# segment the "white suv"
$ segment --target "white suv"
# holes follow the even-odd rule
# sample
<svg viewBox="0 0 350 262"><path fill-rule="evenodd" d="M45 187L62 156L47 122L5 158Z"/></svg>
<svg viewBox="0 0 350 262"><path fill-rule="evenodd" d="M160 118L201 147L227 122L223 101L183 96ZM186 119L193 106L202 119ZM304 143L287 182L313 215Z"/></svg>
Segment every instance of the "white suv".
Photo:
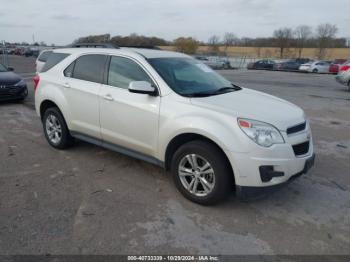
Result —
<svg viewBox="0 0 350 262"><path fill-rule="evenodd" d="M310 127L302 109L286 101L260 92L236 86L199 61L180 53L147 49L125 48L112 49L106 48L71 48L53 51L45 65L43 72L35 77L35 100L36 110L42 121L45 135L50 145L59 149L67 148L77 138L159 165L171 171L176 186L185 197L200 204L213 204L223 199L234 190L239 197L244 198L254 197L288 182L299 175L307 172L314 162L313 146Z"/></svg>

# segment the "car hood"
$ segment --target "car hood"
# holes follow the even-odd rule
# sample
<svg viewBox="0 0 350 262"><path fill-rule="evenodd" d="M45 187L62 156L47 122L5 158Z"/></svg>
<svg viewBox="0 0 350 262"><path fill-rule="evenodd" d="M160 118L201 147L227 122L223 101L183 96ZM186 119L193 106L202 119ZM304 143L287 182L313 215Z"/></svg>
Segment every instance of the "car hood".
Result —
<svg viewBox="0 0 350 262"><path fill-rule="evenodd" d="M246 118L265 122L273 125L283 132L290 127L301 123L305 121L305 116L303 110L291 103L282 99L260 92L244 88L242 90L219 95L201 98L192 98L190 102L194 105L229 114L236 117Z"/></svg>
<svg viewBox="0 0 350 262"><path fill-rule="evenodd" d="M21 77L16 74L12 72L0 72L0 85L4 85L8 86L13 85L17 83L21 80Z"/></svg>

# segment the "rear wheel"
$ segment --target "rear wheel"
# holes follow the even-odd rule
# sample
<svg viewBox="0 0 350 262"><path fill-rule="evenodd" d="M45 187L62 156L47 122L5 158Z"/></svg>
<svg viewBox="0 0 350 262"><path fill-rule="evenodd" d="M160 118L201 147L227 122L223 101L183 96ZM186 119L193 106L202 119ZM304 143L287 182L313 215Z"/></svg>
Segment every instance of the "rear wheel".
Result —
<svg viewBox="0 0 350 262"><path fill-rule="evenodd" d="M214 145L205 141L197 140L185 144L176 151L172 159L171 170L175 184L179 191L188 199L199 204L206 205L211 205L225 199L234 188L233 176L230 165L221 150Z"/></svg>
<svg viewBox="0 0 350 262"><path fill-rule="evenodd" d="M63 116L59 109L55 107L47 109L44 114L43 119L43 127L45 136L50 145L58 149L63 149L67 148L73 144L74 139L70 134L67 126Z"/></svg>
<svg viewBox="0 0 350 262"><path fill-rule="evenodd" d="M318 73L318 69L313 69L312 73L313 72L314 73Z"/></svg>

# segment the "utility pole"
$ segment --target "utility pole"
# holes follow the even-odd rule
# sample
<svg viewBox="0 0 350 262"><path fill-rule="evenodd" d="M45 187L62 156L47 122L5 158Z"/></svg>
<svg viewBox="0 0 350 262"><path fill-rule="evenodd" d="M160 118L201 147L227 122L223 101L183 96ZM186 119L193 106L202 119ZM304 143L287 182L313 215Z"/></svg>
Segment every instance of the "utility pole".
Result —
<svg viewBox="0 0 350 262"><path fill-rule="evenodd" d="M3 40L1 41L2 49L1 47L2 51L2 59L1 63L6 66L8 66L8 58L7 60L8 56L7 58L6 45L5 40Z"/></svg>

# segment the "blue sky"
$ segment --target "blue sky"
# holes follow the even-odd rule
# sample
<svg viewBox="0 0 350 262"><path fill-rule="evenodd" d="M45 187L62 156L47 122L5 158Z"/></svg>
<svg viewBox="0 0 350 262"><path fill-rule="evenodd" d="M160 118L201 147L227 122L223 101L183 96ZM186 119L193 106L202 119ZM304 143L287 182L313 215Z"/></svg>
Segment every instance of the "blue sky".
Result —
<svg viewBox="0 0 350 262"><path fill-rule="evenodd" d="M338 36L350 37L350 19L349 12L350 4L349 0L338 0L334 2L327 0L191 0L121 0L32 0L0 0L0 40L31 42L33 33L36 41L44 41L48 43L68 44L78 37L93 34L109 33L113 35L127 35L135 33L151 36L158 36L170 40L180 36L193 36L200 40L205 41L213 34L221 36L226 32L232 32L241 37L258 37L271 36L274 29L281 27L295 27L301 24L306 24L315 27L321 23L332 23L337 25L339 29Z"/></svg>

